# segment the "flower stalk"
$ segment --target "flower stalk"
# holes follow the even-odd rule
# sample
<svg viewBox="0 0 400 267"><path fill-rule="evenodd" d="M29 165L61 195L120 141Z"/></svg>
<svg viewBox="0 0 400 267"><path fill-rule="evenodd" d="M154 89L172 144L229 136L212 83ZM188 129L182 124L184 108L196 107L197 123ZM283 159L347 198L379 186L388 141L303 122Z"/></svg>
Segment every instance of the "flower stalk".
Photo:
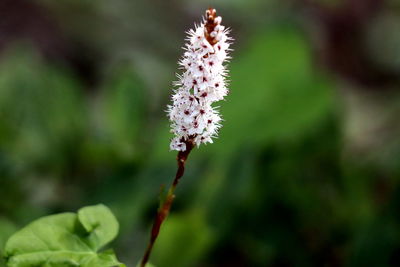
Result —
<svg viewBox="0 0 400 267"><path fill-rule="evenodd" d="M194 147L192 142L188 141L186 143L187 149L184 151L180 151L177 156L177 160L178 168L174 179L164 200L161 201L152 228L151 232L150 241L141 262L141 267L145 267L148 261L153 248L155 242L159 234L161 226L164 221L168 215L170 211L175 195L174 193L176 188L184 174L186 161L193 147Z"/></svg>

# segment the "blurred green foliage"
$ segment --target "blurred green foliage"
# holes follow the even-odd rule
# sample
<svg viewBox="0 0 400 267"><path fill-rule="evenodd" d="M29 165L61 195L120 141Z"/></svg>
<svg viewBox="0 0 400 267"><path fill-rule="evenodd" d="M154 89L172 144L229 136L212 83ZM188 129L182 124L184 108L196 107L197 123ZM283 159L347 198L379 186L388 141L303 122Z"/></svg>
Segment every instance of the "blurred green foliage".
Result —
<svg viewBox="0 0 400 267"><path fill-rule="evenodd" d="M236 41L230 66L231 92L220 108L224 120L220 135L214 144L195 149L188 160L186 173L179 186L172 211L161 231L151 262L157 267L272 266L390 266L400 262L400 220L397 210L400 205L398 179L400 172L395 146L390 147L394 152L368 157L367 153L355 156L348 150L344 127L347 116L338 84L315 64L314 51L294 15L299 15L287 5L275 5L273 1L238 1L220 3L226 25L232 24ZM43 56L35 45L25 40L10 44L0 57L0 252L9 236L17 229L42 216L75 210L94 203L104 203L112 209L121 225L120 234L112 245L121 261L130 266L137 264L147 244L149 228L157 207L157 197L161 184L168 185L172 180L175 170L175 153L168 151L170 135L165 111L184 36L182 31L190 26L200 4L177 5L182 16L162 11L170 4L159 1L153 6L147 2L134 5L123 1L90 3L39 1L51 11L71 42L78 40L85 44L77 56L88 57L93 53L97 78L95 83L87 82L72 65ZM148 19L149 14L161 17L157 19ZM82 23L81 15L91 23ZM255 12L251 19L246 12ZM145 18L151 22L142 25ZM79 16L70 16L77 11Z"/></svg>

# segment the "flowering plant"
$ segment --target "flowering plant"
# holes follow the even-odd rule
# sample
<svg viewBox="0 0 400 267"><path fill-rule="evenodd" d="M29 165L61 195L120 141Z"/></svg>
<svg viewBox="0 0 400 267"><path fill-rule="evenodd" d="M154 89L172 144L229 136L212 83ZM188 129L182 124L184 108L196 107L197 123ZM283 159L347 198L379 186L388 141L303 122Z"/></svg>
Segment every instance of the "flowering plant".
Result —
<svg viewBox="0 0 400 267"><path fill-rule="evenodd" d="M185 52L179 64L183 72L175 83L174 93L172 97L172 104L168 106L168 115L171 122L171 131L174 135L170 144L170 149L178 151L177 161L178 169L174 180L165 197L161 202L152 228L150 241L140 265L149 267L148 261L154 244L157 238L162 224L169 212L174 198L174 192L184 172L186 160L194 147L204 143L212 143L220 128L222 119L214 103L223 99L228 93L226 77L228 73L224 65L225 61L230 58L228 55L231 38L227 36L230 31L221 25L222 18L216 15L216 10L210 8L206 12L203 22L188 32L188 43L184 46ZM8 266L12 267L33 266L47 266L51 267L68 266L80 266L84 267L97 266L107 267L116 266L124 267L112 251L103 248L116 237L119 227L118 221L108 208L100 204L79 209L76 213L62 213L40 218L27 225L8 239L5 248L5 260Z"/></svg>
<svg viewBox="0 0 400 267"><path fill-rule="evenodd" d="M184 46L185 52L182 59L179 64L184 71L183 75L177 75L179 80L174 83L178 88L174 91L172 98L173 104L168 107L168 115L171 122L172 131L175 135L171 142L170 146L171 150L185 151L192 145L199 145L203 143L212 143L212 139L216 136L220 127L221 118L217 109L211 105L217 101L223 100L228 93L226 81L227 71L223 63L230 58L227 54L230 44L231 38L226 35L230 32L221 25L222 18L216 15L216 9L209 9L206 13L206 18L204 23L202 23L193 30L189 31L188 43Z"/></svg>
<svg viewBox="0 0 400 267"><path fill-rule="evenodd" d="M174 84L176 88L172 97L172 105L168 105L168 113L171 124L171 132L175 135L170 144L170 149L179 151L177 156L178 168L175 178L165 198L160 204L152 229L149 243L140 266L145 267L149 259L154 244L158 236L162 224L169 212L174 198L174 191L184 173L185 163L189 154L194 147L204 143L212 143L217 134L220 127L221 118L217 109L211 105L215 102L222 100L228 93L226 77L228 73L223 63L230 58L228 54L231 38L227 36L230 31L221 25L222 18L218 16L215 9L210 8L206 12L204 20L200 25L196 25L194 30L189 30L184 54L178 65L184 70L182 75L177 74L178 80Z"/></svg>

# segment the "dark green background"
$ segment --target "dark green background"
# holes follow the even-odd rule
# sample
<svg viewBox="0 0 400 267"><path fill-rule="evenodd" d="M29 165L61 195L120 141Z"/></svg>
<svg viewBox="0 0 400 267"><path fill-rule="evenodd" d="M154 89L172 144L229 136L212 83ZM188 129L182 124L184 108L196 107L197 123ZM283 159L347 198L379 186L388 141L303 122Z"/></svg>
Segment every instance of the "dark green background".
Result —
<svg viewBox="0 0 400 267"><path fill-rule="evenodd" d="M12 233L36 218L53 213L72 211L91 204L104 203L112 209L121 224L120 236L112 244L120 260L130 266L136 266L145 248L161 185L169 185L176 169L175 152L169 152L169 123L165 113L186 31L199 20L205 9L212 4L223 17L223 24L233 28L234 46L233 59L229 66L231 77L230 95L219 105L224 121L219 138L212 144L195 149L188 160L186 173L179 186L172 212L162 230L151 261L158 267L359 266L400 266L400 82L400 6L396 1L360 0L339 1L229 0L212 1L120 0L37 0L4 0L0 5L0 248Z"/></svg>

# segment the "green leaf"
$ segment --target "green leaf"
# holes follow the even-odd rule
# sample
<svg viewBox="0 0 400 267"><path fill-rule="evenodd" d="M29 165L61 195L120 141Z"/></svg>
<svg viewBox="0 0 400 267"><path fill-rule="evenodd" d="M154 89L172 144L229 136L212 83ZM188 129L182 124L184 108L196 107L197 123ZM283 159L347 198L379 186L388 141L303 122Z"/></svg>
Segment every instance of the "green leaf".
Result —
<svg viewBox="0 0 400 267"><path fill-rule="evenodd" d="M8 267L41 266L53 267L72 266L90 267L101 266L108 267L119 266L123 266L116 258L113 252L108 251L100 253L98 251L105 245L114 239L118 232L118 223L111 211L105 206L101 204L100 205L85 207L79 210L78 214L72 213L65 213L43 217L31 223L16 233L6 242L5 255Z"/></svg>
<svg viewBox="0 0 400 267"><path fill-rule="evenodd" d="M87 232L91 233L88 237L90 244L91 248L95 250L103 246L111 241L117 236L119 227L118 223L113 215L108 208L103 205L96 205L98 206L84 207L78 211L78 218L81 223Z"/></svg>

